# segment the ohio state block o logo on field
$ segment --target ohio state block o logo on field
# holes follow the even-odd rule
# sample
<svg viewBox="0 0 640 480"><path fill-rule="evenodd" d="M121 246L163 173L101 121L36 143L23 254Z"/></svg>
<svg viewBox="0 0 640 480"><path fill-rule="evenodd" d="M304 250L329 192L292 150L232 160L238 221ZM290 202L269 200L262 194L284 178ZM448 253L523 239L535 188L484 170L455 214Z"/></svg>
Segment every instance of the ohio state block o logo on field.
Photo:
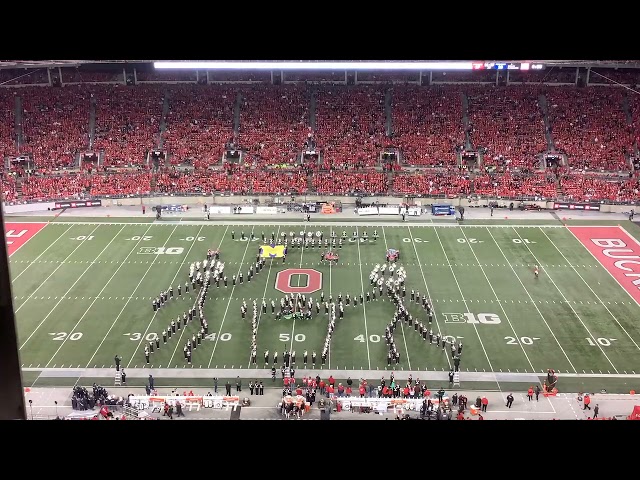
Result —
<svg viewBox="0 0 640 480"><path fill-rule="evenodd" d="M275 288L284 293L298 293L309 294L317 291L322 288L322 273L313 269L287 269L282 271L278 272L276 279ZM293 279L294 275L299 277L297 279ZM306 282L305 279L300 277L306 277Z"/></svg>

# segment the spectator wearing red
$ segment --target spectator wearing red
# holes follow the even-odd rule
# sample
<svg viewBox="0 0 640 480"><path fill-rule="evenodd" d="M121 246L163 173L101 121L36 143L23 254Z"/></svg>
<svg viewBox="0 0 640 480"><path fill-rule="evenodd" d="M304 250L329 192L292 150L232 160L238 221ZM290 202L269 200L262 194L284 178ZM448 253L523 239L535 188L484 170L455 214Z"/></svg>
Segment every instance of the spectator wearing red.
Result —
<svg viewBox="0 0 640 480"><path fill-rule="evenodd" d="M325 393L325 388L326 386L324 380L321 379L319 383L318 384L319 390L320 388L320 393L323 394Z"/></svg>
<svg viewBox="0 0 640 480"><path fill-rule="evenodd" d="M364 385L361 385L359 388L359 393L361 398L363 398L365 395L366 391Z"/></svg>
<svg viewBox="0 0 640 480"><path fill-rule="evenodd" d="M335 387L335 380L331 374L328 380L329 385L333 387L334 385Z"/></svg>
<svg viewBox="0 0 640 480"><path fill-rule="evenodd" d="M488 403L488 398L485 396L483 396L481 400L481 411L485 412L487 411Z"/></svg>

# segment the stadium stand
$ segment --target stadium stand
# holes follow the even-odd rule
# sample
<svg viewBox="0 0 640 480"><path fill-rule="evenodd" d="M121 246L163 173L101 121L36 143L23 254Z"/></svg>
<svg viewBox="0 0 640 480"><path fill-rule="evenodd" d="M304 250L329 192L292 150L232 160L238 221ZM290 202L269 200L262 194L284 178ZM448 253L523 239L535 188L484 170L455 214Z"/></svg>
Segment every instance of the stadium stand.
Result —
<svg viewBox="0 0 640 480"><path fill-rule="evenodd" d="M637 198L640 185L631 164L640 134L640 100L623 88L552 86L517 82L525 73L513 73L510 86L467 84L421 86L414 84L327 85L320 82L340 77L336 71L321 75L290 75L284 85L266 84L264 73L209 72L208 82L257 81L253 84L231 83L200 85L195 83L124 85L85 85L92 82L113 81L114 75L62 67L63 81L77 84L60 87L0 88L0 153L4 162L0 177L3 196L7 203L102 196L113 197L156 194L209 195L213 192L240 194L297 194L348 195L379 194L452 197L474 195L509 198L563 198L578 201L632 202ZM465 142L462 93L469 99L470 140L474 148L485 148L482 166L494 168L472 172L458 167L456 152ZM540 170L539 156L547 146L538 96L546 95L553 142L558 151L567 155L569 165L553 170ZM94 151L101 153L100 166L78 170L77 156L89 148L91 96L96 104ZM530 73L542 83L575 83L575 70L567 68ZM39 69L15 81L24 70L0 70L0 79L13 80L12 86L43 81L47 69ZM322 154L320 164L299 162L299 154L311 134ZM243 164L221 163L226 144L234 140L245 152ZM153 173L146 164L147 151L160 148L169 153L169 161ZM28 173L6 160L19 154L33 154L36 171ZM380 150L392 146L401 150L401 164L379 165ZM358 78L377 82L402 81L402 77L371 72ZM16 95L22 100L22 144L16 142ZM635 72L601 70L616 81L634 82ZM391 91L391 136L386 136L385 91ZM193 76L157 76L144 74L137 79L145 83L169 78L193 80ZM239 130L234 134L234 106L240 93ZM311 130L311 104L315 94L315 130ZM496 73L487 72L473 79L483 81ZM185 163L193 167L187 172L176 169Z"/></svg>
<svg viewBox="0 0 640 480"><path fill-rule="evenodd" d="M318 145L323 151L323 169L332 169L370 168L377 164L379 152L386 142L385 133L384 89L378 85L345 87L327 86L318 87L316 94L317 124L316 137Z"/></svg>
<svg viewBox="0 0 640 480"><path fill-rule="evenodd" d="M100 85L91 87L96 99L96 136L95 149L104 151L103 166L143 166L145 159L145 153L149 150L157 147L159 136L159 126L162 113L164 86L148 85L141 87L132 87L120 85Z"/></svg>
<svg viewBox="0 0 640 480"><path fill-rule="evenodd" d="M487 149L483 157L483 165L505 166L509 169L526 169L531 170L537 167L536 155L546 151L547 144L544 134L544 125L541 111L538 105L538 97L541 92L539 88L526 86L516 88L506 87L485 88L473 86L465 88L469 101L469 113L471 128L471 141L476 148L482 146Z"/></svg>
<svg viewBox="0 0 640 480"><path fill-rule="evenodd" d="M28 152L34 155L36 167L49 169L73 167L76 161L76 156L79 152L87 149L89 144L88 130L89 122L89 104L90 92L83 87L61 88L26 87L20 90L23 106L23 124L24 146L22 152Z"/></svg>
<svg viewBox="0 0 640 480"><path fill-rule="evenodd" d="M195 168L206 168L211 164L221 162L225 143L233 137L233 106L235 101L237 89L225 86L205 86L184 84L167 86L166 91L168 96L169 112L166 119L167 129L163 136L164 140L164 147L170 154L171 164L180 164L188 160L192 163Z"/></svg>
<svg viewBox="0 0 640 480"><path fill-rule="evenodd" d="M309 132L308 125L308 107L310 102L305 87L291 84L278 86L259 84L243 87L240 91L242 98L240 113L240 124L238 142L241 148L252 154L257 161L258 168L276 165L294 165L306 139Z"/></svg>
<svg viewBox="0 0 640 480"><path fill-rule="evenodd" d="M461 90L454 86L435 86L427 89L422 87L409 85L393 87L393 138L392 143L401 150L404 164L408 166L456 166L456 147L464 143L464 134L462 120L462 103L460 98Z"/></svg>
<svg viewBox="0 0 640 480"><path fill-rule="evenodd" d="M629 171L629 163L625 156L631 148L634 142L631 126L627 122L623 108L624 90L619 88L605 88L579 89L564 86L548 89L547 96L552 133L555 147L568 155L570 168L578 170L619 171Z"/></svg>

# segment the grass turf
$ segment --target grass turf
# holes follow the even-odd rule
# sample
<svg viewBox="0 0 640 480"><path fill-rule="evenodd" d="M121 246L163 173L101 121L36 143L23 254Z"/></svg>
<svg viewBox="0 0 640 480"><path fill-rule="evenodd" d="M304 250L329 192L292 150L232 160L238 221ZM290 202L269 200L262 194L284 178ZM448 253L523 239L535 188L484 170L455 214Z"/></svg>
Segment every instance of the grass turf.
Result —
<svg viewBox="0 0 640 480"><path fill-rule="evenodd" d="M126 368L144 367L143 344L194 303L194 293L172 300L154 316L150 303L160 290L186 281L190 262L205 259L207 248L220 247L227 276L243 271L245 284L218 288L213 283L205 309L211 336L193 352L193 368L249 368L250 314L242 321L239 310L242 301L277 299L284 295L275 289L276 273L287 268L308 268L322 272L324 295L357 295L372 288L367 277L376 263L383 263L387 247L399 249L408 274L407 290L415 289L430 297L436 313L434 330L463 340L462 371L539 373L551 367L560 372L562 391L562 373L639 373L639 350L620 326L639 343L638 306L566 229L513 226L505 222L497 226L436 227L401 224L377 228L380 236L377 242L345 243L338 266L320 265L321 248L291 249L284 265L280 259L268 260L267 267L248 284L245 277L262 241L240 242L240 226L162 224L134 224L114 218L113 223L50 223L11 257L14 303L18 326L21 361L24 368L88 368L114 365L114 354L121 355ZM392 303L379 297L375 301L345 308L345 318L337 323L326 368L384 371L387 365L384 329L393 312ZM263 351L296 350L299 365L304 351L320 353L328 325L324 310L310 321L277 320L269 313L260 316L258 332L258 367L263 367ZM397 368L414 372L450 369L450 352L424 342L417 332L402 325L394 334L402 358ZM184 332L195 333L195 324L183 329L151 357L154 368L184 367L182 347L186 340ZM245 235L287 231L322 230L327 237L332 227L301 223L299 227L255 224L244 228ZM600 387L607 384L626 392L639 381L633 378L614 381L589 378L567 378L568 385ZM367 230L370 236L375 227L344 223L334 226L338 233ZM164 247L166 254L143 254L145 247ZM425 319L423 310L416 303L409 307L414 316ZM64 379L39 378L35 384L65 383ZM623 226L637 238L638 227L626 221ZM540 277L535 279L531 270L536 263L542 267ZM496 319L493 323L480 323L481 318ZM316 301L320 292L310 294ZM453 322L465 317L468 322Z"/></svg>

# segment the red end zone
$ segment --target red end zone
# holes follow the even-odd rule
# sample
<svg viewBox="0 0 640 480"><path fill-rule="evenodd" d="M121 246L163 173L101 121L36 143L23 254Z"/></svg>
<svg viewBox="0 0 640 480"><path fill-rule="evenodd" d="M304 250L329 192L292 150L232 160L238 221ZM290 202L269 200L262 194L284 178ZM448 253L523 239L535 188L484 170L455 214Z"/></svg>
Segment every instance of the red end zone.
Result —
<svg viewBox="0 0 640 480"><path fill-rule="evenodd" d="M574 235L629 294L640 305L640 246L636 240L619 227L581 227L567 227Z"/></svg>
<svg viewBox="0 0 640 480"><path fill-rule="evenodd" d="M48 224L46 223L5 223L5 235L8 255L10 256L37 234L42 229Z"/></svg>

